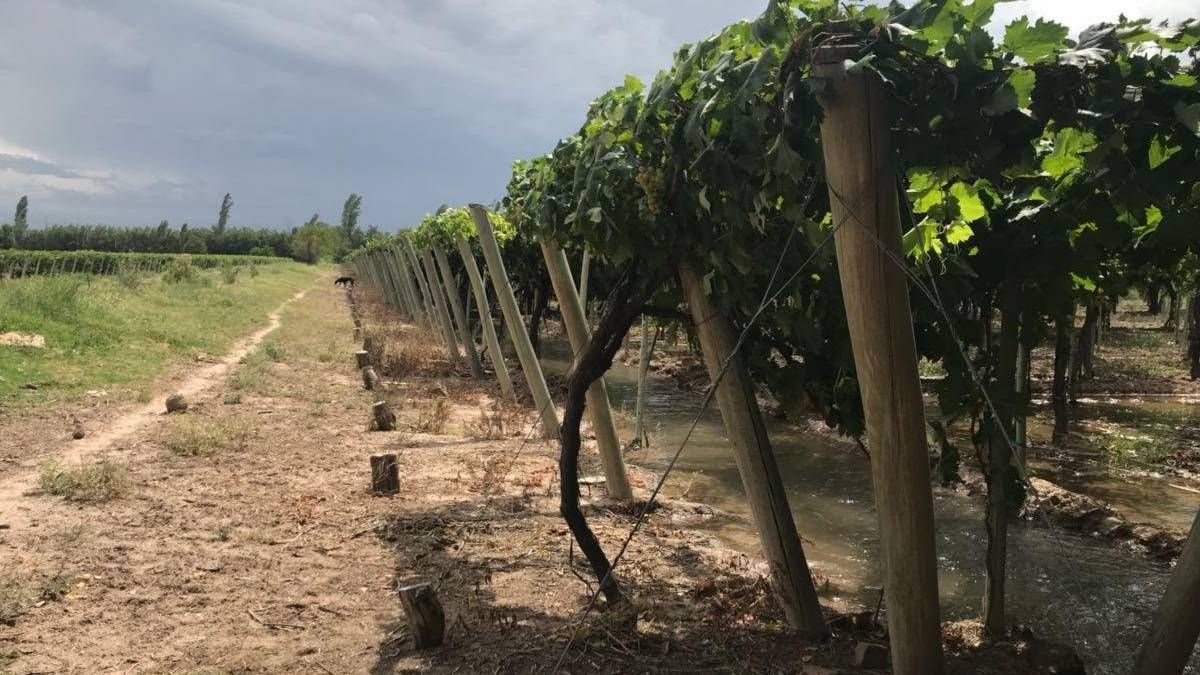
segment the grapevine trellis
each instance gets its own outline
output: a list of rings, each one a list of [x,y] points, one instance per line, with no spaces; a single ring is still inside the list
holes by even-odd
[[[454,358],[472,341],[469,321],[492,322],[489,302],[483,297],[452,319],[443,307],[460,297],[485,291],[461,274],[494,245],[508,273],[492,279],[497,294],[516,292],[526,313],[538,315],[551,285],[561,307],[580,302],[567,261],[588,259],[588,295],[599,310],[586,340],[576,340],[563,419],[548,402],[532,352],[538,325],[505,308],[505,319],[547,433],[562,435],[563,513],[611,603],[623,600],[613,567],[578,510],[577,466],[579,417],[608,403],[586,393],[601,378],[633,321],[644,315],[682,324],[699,338],[716,390],[727,371],[769,391],[788,411],[817,410],[829,426],[856,438],[865,432],[863,389],[851,347],[841,267],[826,243],[862,195],[838,193],[821,125],[834,109],[842,76],[878,83],[882,102],[872,109],[890,144],[887,179],[903,238],[893,263],[931,301],[912,303],[916,354],[946,371],[931,388],[939,407],[927,422],[938,449],[936,479],[955,481],[963,456],[975,456],[986,479],[987,593],[982,614],[990,635],[1004,632],[1005,524],[1024,499],[1030,352],[1048,342],[1056,351],[1052,398],[1059,428],[1068,424],[1070,392],[1083,378],[1105,314],[1130,288],[1168,285],[1184,317],[1200,316],[1196,295],[1200,252],[1200,64],[1200,22],[1159,23],[1122,18],[1084,30],[1074,41],[1058,23],[1020,18],[1008,25],[998,43],[987,30],[994,1],[923,0],[906,9],[818,0],[778,0],[756,20],[740,22],[681,50],[648,87],[633,77],[593,101],[583,126],[546,155],[516,163],[489,242],[464,209],[444,209],[395,239],[373,242],[354,262],[408,314],[443,335]],[[794,626],[820,635],[803,582],[795,594],[797,555],[778,553],[775,582]],[[757,403],[742,421],[726,418],[731,440],[746,457],[771,457],[769,440],[753,431]],[[424,273],[402,247],[457,255],[452,263]],[[769,535],[790,537],[766,505],[755,519],[770,557]],[[954,446],[945,429],[954,423],[970,425],[972,453]],[[1200,328],[1190,336],[1194,375],[1200,370]],[[739,460],[748,489],[771,489],[770,476],[752,480]],[[611,482],[621,459],[604,456]],[[818,64],[812,55],[823,50],[838,59]],[[740,442],[735,429],[747,419],[751,430]],[[1083,327],[1073,325],[1078,307],[1086,309]],[[778,283],[776,271],[804,270]],[[492,363],[504,356],[489,344]],[[1142,669],[1157,654],[1143,652]]]

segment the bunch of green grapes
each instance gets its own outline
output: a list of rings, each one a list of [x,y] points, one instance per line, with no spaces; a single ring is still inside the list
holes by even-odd
[[[646,167],[639,172],[636,178],[636,182],[642,189],[646,196],[646,207],[651,216],[656,217],[662,212],[662,198],[664,190],[664,179],[661,169]]]

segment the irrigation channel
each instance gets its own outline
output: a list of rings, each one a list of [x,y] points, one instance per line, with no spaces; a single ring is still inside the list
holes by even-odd
[[[1150,625],[1171,569],[1110,541],[1059,528],[1053,533],[1044,524],[1016,521],[1009,527],[1009,617],[1046,637],[1072,644],[1093,674],[1126,673],[1131,669],[1137,645]],[[788,495],[810,564],[830,581],[827,596],[870,608],[878,602],[882,574],[868,458],[840,442],[781,421],[767,421]],[[710,406],[677,464],[674,482],[689,484],[686,499],[711,505],[724,514],[696,525],[750,554],[758,554],[759,544],[718,410]],[[943,622],[978,616],[984,591],[984,556],[986,547],[981,500],[939,488],[934,491],[940,594]],[[626,461],[660,472],[678,447],[701,402],[702,394],[679,389],[672,380],[650,374],[645,405],[652,438],[651,448],[629,452]],[[1165,524],[1191,525],[1200,495],[1173,495],[1161,480],[1117,478],[1095,470],[1086,479],[1096,496],[1113,499],[1113,505],[1137,519],[1162,518]],[[636,369],[616,362],[605,377],[613,409],[633,411],[636,397]],[[565,342],[544,342],[543,365],[548,372],[565,373],[569,351]],[[633,417],[618,415],[621,438],[633,437]],[[1187,672],[1200,674],[1200,656],[1194,655]]]

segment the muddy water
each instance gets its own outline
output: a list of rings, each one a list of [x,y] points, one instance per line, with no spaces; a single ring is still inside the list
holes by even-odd
[[[1107,541],[1018,521],[1009,527],[1008,606],[1010,621],[1032,625],[1039,634],[1073,644],[1094,673],[1126,673],[1165,584],[1169,570]],[[871,608],[878,601],[881,575],[877,528],[867,459],[844,444],[785,424],[768,424],[792,508],[813,570],[830,581],[823,594],[828,598]],[[708,503],[735,516],[716,520],[711,526],[716,535],[751,554],[760,551],[739,478],[715,405],[702,418],[673,472],[666,494]],[[985,546],[979,501],[938,489],[935,496],[940,595],[944,621],[978,616],[983,589],[983,561]],[[646,403],[652,442],[650,449],[631,452],[626,461],[661,471],[684,438],[702,399],[697,393],[680,391],[670,381],[652,376]],[[636,369],[616,364],[606,379],[613,406],[631,413],[618,416],[622,438],[631,438],[636,384]],[[546,359],[549,370],[564,369],[563,352]],[[1196,657],[1189,672],[1200,673],[1200,656]]]

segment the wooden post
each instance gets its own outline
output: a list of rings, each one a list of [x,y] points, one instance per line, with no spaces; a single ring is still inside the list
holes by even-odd
[[[485,344],[503,394],[511,401],[517,401],[516,393],[501,350],[499,340],[493,323],[489,304],[487,299],[486,288],[470,246],[464,238],[460,236],[455,241],[471,284],[482,326]]]
[[[386,401],[381,400],[376,402],[372,406],[372,430],[381,431],[395,431],[396,419],[390,407]]]
[[[588,301],[588,288],[590,272],[590,250],[585,247],[582,254],[581,268],[579,286],[579,291],[578,291],[580,303],[585,309],[585,315]]]
[[[887,253],[897,256],[904,265],[900,245],[899,213],[885,102],[879,77],[869,69],[850,74],[843,63],[858,56],[858,47],[822,47],[813,51],[813,77],[822,83],[820,101],[824,111],[821,134],[833,222],[841,225],[835,235],[838,265],[867,429],[888,605],[887,615],[894,672],[900,675],[938,675],[944,671],[939,613],[934,527],[926,435],[911,315],[904,272]]]
[[[411,315],[414,322],[424,321],[423,308],[414,291],[411,277],[407,272],[403,258],[396,249],[386,249],[384,253],[386,262],[390,265],[396,277],[399,281],[401,289],[410,308]]]
[[[461,360],[461,355],[458,349],[454,330],[449,312],[446,306],[446,298],[437,277],[432,258],[427,250],[420,253],[420,261],[430,293],[431,300],[445,341],[450,360],[457,363]]]
[[[586,395],[587,407],[595,434],[610,497],[624,502],[633,498],[621,453],[621,446],[612,415],[604,379],[600,377],[591,384]],[[547,268],[558,302],[573,353],[578,354],[587,341],[590,333],[584,311],[572,277],[565,253],[551,240],[543,238],[540,242]]]
[[[644,313],[641,318],[639,357],[635,414],[635,441],[639,447],[644,448],[649,447],[649,437],[646,430],[644,417],[648,369],[652,355],[652,339],[648,333],[649,322]]]
[[[369,391],[378,389],[380,382],[379,376],[372,366],[366,366],[361,369],[361,373],[364,389]]]
[[[432,293],[421,267],[420,261],[411,243],[406,240],[404,252],[420,290],[428,321],[429,329],[445,338],[442,334],[442,327],[438,321]],[[453,359],[455,355],[450,353],[449,358]]]
[[[436,264],[439,270],[443,286],[455,319],[458,328],[460,340],[464,346],[467,356],[469,367],[473,377],[482,378],[483,372],[470,327],[467,320],[467,316],[446,256],[442,250],[434,249],[434,255]]]
[[[397,454],[390,454],[371,455],[369,459],[371,470],[371,492],[375,495],[387,495],[396,494],[399,490],[398,467]]]
[[[469,209],[476,226],[490,277],[498,297],[508,334],[518,355],[525,378],[540,414],[543,431],[547,437],[556,438],[559,434],[559,418],[553,405],[547,384],[531,342],[507,276],[506,270],[485,208],[477,204],[470,204]]]
[[[360,370],[370,365],[370,355],[368,351],[364,350],[355,351],[355,359],[356,367]]]
[[[414,266],[415,259],[411,255],[405,245],[401,243],[396,250],[396,258],[403,268],[406,275],[409,279],[416,299],[420,308],[421,317],[426,328],[433,332],[437,331],[429,302],[427,291],[419,274]]]
[[[1133,675],[1178,675],[1183,672],[1192,654],[1200,633],[1200,512],[1198,514],[1160,602],[1157,613],[1148,634],[1143,643],[1133,670]]]
[[[409,631],[413,637],[415,648],[419,650],[439,646],[444,640],[444,611],[430,583],[420,583],[399,588],[398,592],[409,623]]]
[[[715,387],[715,395],[758,532],[763,551],[771,570],[775,588],[789,624],[809,639],[820,639],[828,634],[816,591],[789,505],[751,380],[739,355],[734,352],[736,337],[728,320],[706,295],[700,275],[686,262],[679,265],[679,277],[699,338],[706,368]],[[727,372],[720,376],[723,366]]]

